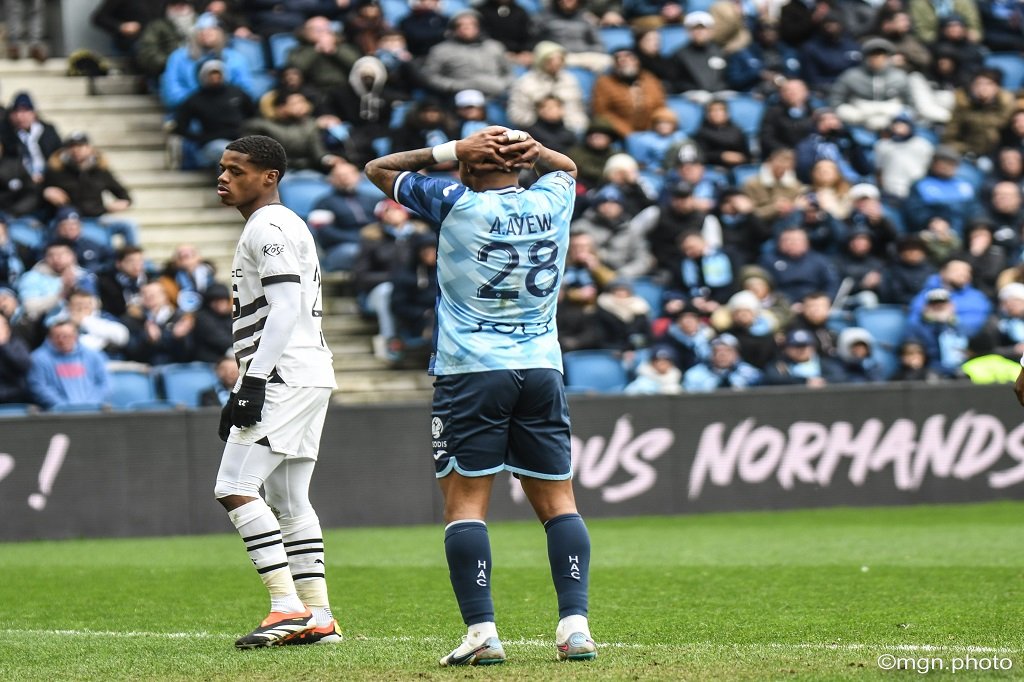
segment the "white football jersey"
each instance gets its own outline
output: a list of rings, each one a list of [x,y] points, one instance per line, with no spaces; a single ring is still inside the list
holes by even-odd
[[[258,346],[270,307],[264,293],[264,286],[280,282],[299,282],[301,287],[301,310],[284,351],[270,376],[290,386],[336,388],[332,357],[322,334],[322,320],[323,310],[320,268],[314,241],[304,221],[282,204],[270,204],[259,209],[250,216],[240,237],[234,256],[232,270],[233,316],[233,350],[243,375]]]

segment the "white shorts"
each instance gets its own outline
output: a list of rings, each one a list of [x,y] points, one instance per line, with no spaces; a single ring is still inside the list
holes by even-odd
[[[282,383],[267,383],[266,399],[262,414],[262,420],[251,427],[242,428],[232,427],[227,442],[245,445],[261,443],[269,446],[272,451],[288,458],[300,458],[317,459],[322,431],[332,390],[324,387],[291,387]]]

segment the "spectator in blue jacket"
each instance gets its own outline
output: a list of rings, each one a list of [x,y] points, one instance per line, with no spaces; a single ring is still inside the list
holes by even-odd
[[[796,175],[802,182],[809,183],[812,168],[816,162],[825,159],[837,163],[844,177],[851,183],[857,183],[873,171],[872,164],[864,148],[855,141],[849,131],[835,112],[828,108],[818,108],[813,115],[813,128],[811,133],[796,145]]]
[[[684,389],[688,392],[710,392],[721,388],[744,389],[762,383],[762,372],[739,357],[739,341],[730,334],[722,334],[711,341],[711,359],[697,364],[685,372],[683,379]]]
[[[351,270],[359,251],[360,229],[375,221],[374,210],[381,197],[358,191],[361,178],[359,169],[351,163],[342,161],[335,164],[327,178],[334,190],[317,202],[309,217],[309,224],[317,243],[324,252],[323,267],[327,271]]]
[[[753,41],[744,48],[730,55],[727,61],[726,78],[729,87],[733,89],[767,96],[776,93],[780,85],[786,80],[799,77],[800,73],[800,62],[797,50],[779,40],[778,27],[773,23],[761,21],[753,32]]]
[[[242,54],[226,45],[227,37],[216,16],[206,12],[196,20],[189,42],[173,51],[168,58],[166,68],[160,79],[160,92],[163,105],[173,111],[200,87],[199,70],[204,61],[216,59],[224,63],[224,77],[226,81],[242,89],[255,99],[262,93],[256,91],[250,73],[249,63]]]
[[[903,205],[904,222],[909,231],[918,231],[926,228],[928,221],[935,217],[944,218],[958,235],[963,236],[966,223],[969,219],[983,212],[973,185],[967,181],[954,176],[961,159],[959,152],[951,147],[940,145],[933,154],[927,175],[914,183]]]
[[[792,301],[799,301],[807,294],[817,291],[825,292],[830,298],[834,298],[838,285],[838,277],[834,266],[830,259],[819,253],[810,250],[810,242],[807,234],[800,226],[791,226],[786,228],[778,235],[776,253],[763,256],[759,265],[775,278],[777,290]]]
[[[88,349],[79,343],[77,329],[71,321],[58,321],[51,328],[43,345],[32,353],[32,365],[28,375],[28,386],[35,402],[47,409],[72,405],[91,404],[102,404],[107,395],[109,381],[104,354]]]
[[[969,263],[962,258],[953,256],[943,265],[938,274],[928,278],[924,287],[913,300],[910,307],[910,319],[918,319],[926,304],[927,296],[933,289],[943,288],[949,291],[951,300],[964,333],[968,336],[972,336],[982,328],[992,310],[992,303],[983,293],[972,285],[972,269]]]
[[[57,239],[50,242],[45,248],[43,259],[18,279],[17,292],[28,318],[34,320],[40,319],[44,314],[61,305],[72,290],[78,289],[95,293],[97,289],[96,277],[78,265],[73,244],[67,240]]]
[[[837,77],[852,66],[859,64],[862,58],[859,45],[846,31],[838,14],[831,12],[822,21],[819,29],[800,49],[800,60],[803,78],[812,91],[823,93],[829,89]]]
[[[919,316],[911,319],[908,326],[906,336],[921,343],[925,350],[928,360],[928,367],[946,377],[953,377],[961,374],[960,367],[967,358],[969,338],[964,332],[958,319],[949,291],[944,288],[934,288],[925,294],[924,306]]]
[[[0,286],[12,286],[17,279],[24,271],[24,266],[19,254],[18,245],[9,237],[7,218],[0,212]]]

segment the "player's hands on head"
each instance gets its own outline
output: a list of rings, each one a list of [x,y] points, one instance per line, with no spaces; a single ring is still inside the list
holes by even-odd
[[[264,406],[267,380],[244,375],[238,392],[232,394],[231,419],[232,425],[241,428],[250,427],[261,421],[262,410]]]
[[[482,170],[508,171],[532,167],[540,153],[540,145],[524,132],[511,130],[502,126],[488,126],[457,142],[456,150],[459,160]]]
[[[505,135],[506,143],[498,150],[500,155],[505,159],[508,168],[521,170],[532,168],[540,156],[542,145],[523,130],[508,130]]]

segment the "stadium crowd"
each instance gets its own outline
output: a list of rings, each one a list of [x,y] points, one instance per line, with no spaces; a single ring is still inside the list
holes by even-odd
[[[175,166],[214,169],[227,142],[246,133],[268,134],[285,145],[291,167],[281,186],[283,200],[308,220],[328,271],[349,271],[362,309],[380,321],[378,354],[394,360],[427,342],[436,292],[436,235],[414,214],[370,189],[359,169],[378,154],[440,144],[492,123],[517,127],[574,159],[579,169],[579,195],[557,319],[571,387],[577,359],[613,358],[628,393],[671,393],[776,384],[825,384],[895,380],[1006,380],[1024,349],[1024,5],[1011,0],[753,0],[550,0],[485,0],[471,7],[460,0],[172,0],[162,3],[104,0],[92,18],[165,106]],[[0,206],[6,214],[0,240],[0,401],[52,403],[34,384],[62,378],[60,357],[83,352],[76,378],[92,376],[90,352],[153,364],[217,360],[230,344],[230,297],[193,248],[183,244],[162,273],[146,264],[135,225],[116,216],[132,199],[83,132],[61,135],[36,115],[31,93],[18,93],[3,114]],[[121,240],[116,253],[88,235],[98,229]],[[451,175],[451,164],[430,171]]]

